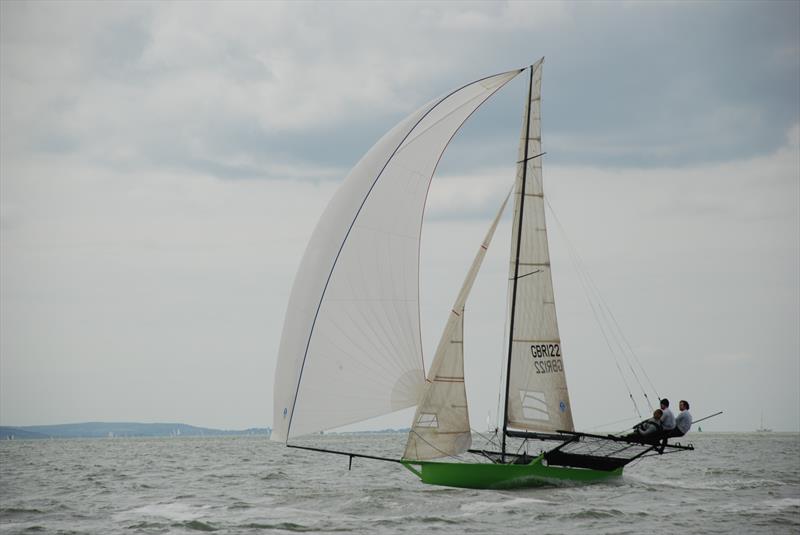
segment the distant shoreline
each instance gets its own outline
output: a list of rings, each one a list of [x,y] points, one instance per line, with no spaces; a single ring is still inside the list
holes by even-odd
[[[123,438],[144,437],[243,436],[271,436],[271,428],[250,428],[242,430],[224,430],[200,427],[179,423],[148,423],[126,422],[86,422],[69,424],[26,426],[0,426],[0,440],[27,439],[78,438]]]

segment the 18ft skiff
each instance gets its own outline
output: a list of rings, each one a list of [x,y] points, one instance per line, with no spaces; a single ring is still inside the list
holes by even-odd
[[[556,316],[546,225],[541,156],[541,90],[542,59],[530,66],[475,81],[429,103],[407,117],[380,139],[352,170],[324,212],[312,236],[296,276],[284,324],[275,379],[272,439],[288,443],[292,438],[346,425],[416,405],[417,409],[402,459],[386,459],[401,463],[428,484],[482,488],[527,486],[553,480],[591,481],[620,475],[625,465],[653,451],[655,446],[626,438],[575,433]],[[514,210],[509,268],[509,327],[505,374],[502,436],[496,451],[473,449],[464,378],[463,326],[466,302],[507,200],[503,203],[476,255],[453,307],[426,377],[421,344],[418,294],[419,245],[427,192],[440,157],[457,130],[483,102],[517,75],[528,70],[528,84],[513,199]],[[557,441],[557,445],[533,457],[510,450],[507,438]],[[435,461],[472,452],[474,460]],[[357,453],[308,448],[356,457],[379,457]],[[669,444],[673,451],[693,447]]]

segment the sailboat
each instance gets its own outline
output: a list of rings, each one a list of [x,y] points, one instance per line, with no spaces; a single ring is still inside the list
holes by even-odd
[[[556,480],[592,481],[621,475],[625,465],[654,451],[655,445],[623,437],[575,432],[556,315],[548,245],[542,177],[541,98],[542,59],[530,66],[505,72],[469,83],[425,104],[384,135],[357,163],[328,205],[310,239],[292,289],[281,340],[275,377],[272,439],[293,447],[344,455],[398,462],[428,484],[476,488],[506,488],[534,485]],[[424,366],[420,330],[419,295],[419,246],[427,192],[440,157],[459,128],[489,97],[526,70],[528,81],[515,184],[484,237],[454,303],[427,375]],[[514,209],[509,269],[508,340],[504,374],[504,403],[502,433],[495,449],[473,448],[464,377],[463,327],[467,299],[509,197]],[[290,444],[293,438],[335,428],[414,406],[416,410],[403,455],[397,459]],[[555,441],[556,445],[534,456],[511,446],[512,441]],[[669,444],[672,450],[693,449],[691,445]]]
[[[755,431],[758,433],[768,433],[772,432],[772,429],[764,427],[764,422],[763,411],[761,412],[760,427]]]

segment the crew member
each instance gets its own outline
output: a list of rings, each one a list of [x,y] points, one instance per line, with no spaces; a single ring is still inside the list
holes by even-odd
[[[662,413],[661,409],[656,409],[653,414],[652,418],[642,421],[633,428],[634,432],[627,435],[623,438],[631,438],[651,443],[655,442],[657,444],[662,435],[663,428],[661,423]]]
[[[679,407],[680,412],[676,418],[676,426],[671,436],[676,437],[683,436],[690,430],[692,423],[692,417],[689,411],[689,402],[685,400],[680,400]]]
[[[667,398],[663,398],[660,402],[660,406],[662,413],[661,419],[661,423],[665,436],[675,428],[675,418],[673,413],[669,407],[670,403]]]
[[[692,421],[692,417],[689,411],[689,403],[685,400],[680,400],[679,405],[679,415],[674,419],[675,423],[675,427],[671,430],[665,430],[663,431],[661,444],[659,449],[659,453],[663,452],[669,438],[684,436],[691,427]],[[663,406],[664,399],[662,400],[662,408]]]

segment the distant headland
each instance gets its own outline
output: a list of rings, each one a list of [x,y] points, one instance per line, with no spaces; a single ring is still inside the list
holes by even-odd
[[[145,423],[123,422],[87,422],[68,424],[12,427],[8,426],[0,426],[0,440],[19,439],[76,438],[154,437],[199,436],[250,436],[257,435],[269,437],[271,433],[271,428],[252,428],[241,430],[223,430],[199,427],[178,423]]]

